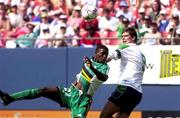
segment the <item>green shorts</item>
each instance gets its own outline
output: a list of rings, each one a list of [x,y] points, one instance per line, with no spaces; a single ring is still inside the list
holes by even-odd
[[[71,117],[74,118],[85,118],[92,102],[92,97],[88,96],[80,90],[73,86],[72,86],[68,88],[66,88],[58,87],[60,92],[61,100],[61,106],[69,108],[71,111]]]

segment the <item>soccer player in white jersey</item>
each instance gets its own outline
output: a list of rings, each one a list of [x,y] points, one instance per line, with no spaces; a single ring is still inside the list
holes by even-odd
[[[111,118],[114,116],[117,118],[128,118],[133,110],[140,102],[142,98],[142,88],[141,86],[144,72],[145,68],[145,58],[139,48],[136,44],[137,40],[137,35],[136,31],[132,28],[128,28],[123,32],[122,37],[123,44],[116,50],[111,54],[109,56],[108,61],[112,60],[113,59],[118,60],[116,59],[121,59],[120,66],[120,74],[119,81],[117,87],[114,91],[109,98],[107,103],[105,105],[100,115],[100,118]]]

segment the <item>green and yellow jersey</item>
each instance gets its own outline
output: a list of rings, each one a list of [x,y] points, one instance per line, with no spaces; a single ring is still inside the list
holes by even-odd
[[[78,83],[79,82],[81,83],[83,88],[83,92],[85,92],[89,95],[93,95],[94,93],[97,89],[104,81],[101,80],[97,78],[96,74],[92,71],[86,63],[85,64],[84,62],[83,67],[81,71],[77,76]],[[99,71],[100,72],[107,75],[109,71],[109,66],[105,63],[99,63],[92,60],[94,59],[91,59],[93,67]]]

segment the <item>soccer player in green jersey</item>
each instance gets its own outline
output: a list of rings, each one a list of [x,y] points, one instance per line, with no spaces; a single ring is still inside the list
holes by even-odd
[[[71,110],[71,117],[74,118],[85,118],[90,107],[92,101],[92,97],[94,93],[100,85],[108,79],[108,75],[107,74],[109,70],[109,66],[106,63],[107,58],[108,54],[108,49],[106,46],[102,45],[97,45],[94,56],[90,59],[86,57],[85,56],[83,66],[79,74],[76,75],[76,81],[68,88],[60,87],[60,86],[48,88],[47,87],[40,89],[39,88],[29,89],[15,93],[11,94],[10,95],[1,91],[0,92],[0,97],[2,100],[3,105],[7,105],[15,101],[27,99],[32,99],[40,97],[45,97],[50,99],[58,103],[63,107],[65,107]]]

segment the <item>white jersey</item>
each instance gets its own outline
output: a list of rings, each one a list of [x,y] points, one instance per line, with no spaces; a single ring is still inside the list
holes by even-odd
[[[113,59],[117,60],[117,59],[121,58],[120,71],[121,74],[119,79],[118,84],[121,85],[129,86],[135,89],[140,92],[142,92],[142,88],[141,86],[144,72],[145,68],[145,58],[144,56],[136,44],[131,44],[127,45],[124,45],[122,48],[118,49],[110,54],[110,58]]]

